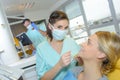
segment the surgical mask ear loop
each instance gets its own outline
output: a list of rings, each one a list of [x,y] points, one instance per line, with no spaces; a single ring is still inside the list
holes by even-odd
[[[49,26],[51,30],[54,30],[55,29],[53,25],[50,23],[49,22],[50,26]]]

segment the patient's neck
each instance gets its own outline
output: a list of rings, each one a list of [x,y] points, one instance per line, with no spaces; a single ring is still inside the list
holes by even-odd
[[[100,70],[101,70],[101,68],[100,64],[93,62],[84,62],[83,69],[84,67],[84,70],[79,76],[78,80],[88,80],[88,79],[91,80],[99,80],[102,76],[102,74]],[[82,78],[83,79],[81,79],[81,78]]]

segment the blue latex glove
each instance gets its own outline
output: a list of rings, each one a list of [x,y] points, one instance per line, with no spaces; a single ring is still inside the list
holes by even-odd
[[[75,78],[74,74],[70,71],[68,71],[66,76],[65,76],[63,80],[77,80],[77,78]]]
[[[31,22],[31,24],[34,29],[39,30],[39,29],[35,23],[33,22]]]

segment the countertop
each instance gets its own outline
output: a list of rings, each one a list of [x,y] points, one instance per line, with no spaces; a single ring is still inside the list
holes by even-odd
[[[36,55],[32,56],[27,58],[21,59],[17,62],[13,64],[9,65],[7,66],[9,66],[22,69],[25,67],[30,66],[34,64],[36,64]]]

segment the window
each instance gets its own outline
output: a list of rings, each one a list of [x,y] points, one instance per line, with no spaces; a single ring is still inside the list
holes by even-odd
[[[113,2],[116,13],[117,16],[116,16],[120,21],[120,0],[112,0]]]
[[[91,0],[93,1],[89,0],[68,0],[68,2],[63,6],[62,4],[62,10],[67,13],[68,16],[70,20],[70,33],[71,37],[73,37],[79,44],[88,38],[88,35],[90,35],[96,32],[97,31],[108,31],[117,33],[120,32],[120,5],[119,7],[120,0]],[[115,12],[114,12],[114,8],[115,8]],[[116,14],[113,14],[115,13],[116,11]],[[114,4],[113,6],[111,5]],[[116,19],[117,16],[117,21]]]
[[[111,19],[111,15],[109,6],[108,1],[109,0],[91,0],[93,1],[89,0],[85,0],[84,2],[83,0],[83,5],[85,13],[87,20],[89,26],[94,24],[95,25],[102,24],[102,22],[105,22],[106,20],[106,22]]]
[[[75,0],[67,3],[70,3],[68,4],[64,7],[65,11],[69,18],[70,19],[72,19],[81,15],[80,7],[78,2],[79,1]]]

